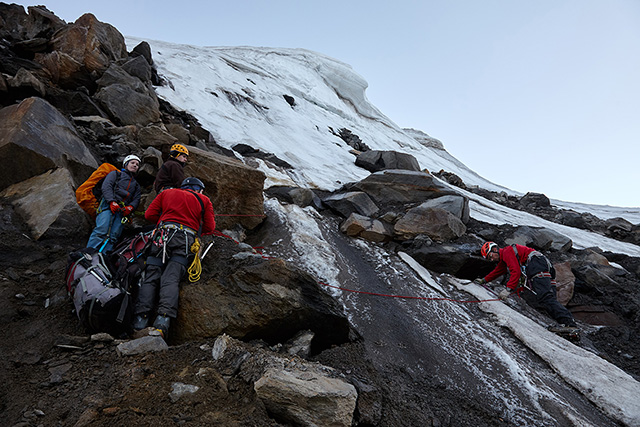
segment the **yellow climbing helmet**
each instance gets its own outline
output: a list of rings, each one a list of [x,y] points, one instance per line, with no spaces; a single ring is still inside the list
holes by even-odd
[[[179,144],[175,144],[171,146],[170,151],[170,156],[172,157],[176,157],[181,154],[183,154],[187,156],[189,156],[189,152],[187,148],[183,145]]]

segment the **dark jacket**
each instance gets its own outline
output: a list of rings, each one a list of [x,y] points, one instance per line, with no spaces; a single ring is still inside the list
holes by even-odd
[[[126,205],[131,205],[134,209],[138,207],[141,195],[141,188],[133,176],[129,171],[122,169],[124,170],[110,172],[105,178],[102,185],[103,198],[108,203],[114,201],[118,203],[122,202]]]
[[[168,222],[181,224],[197,231],[200,227],[201,221],[203,221],[202,228],[202,235],[212,234],[215,229],[215,221],[213,208],[211,200],[207,196],[184,189],[167,189],[159,194],[149,206],[145,213],[145,218],[150,221],[155,223],[160,222]],[[201,208],[204,207],[204,216]],[[196,199],[200,199],[201,203]]]
[[[181,185],[184,179],[184,164],[174,158],[168,158],[160,168],[156,176],[154,183],[154,190],[159,193],[164,188],[180,188]]]

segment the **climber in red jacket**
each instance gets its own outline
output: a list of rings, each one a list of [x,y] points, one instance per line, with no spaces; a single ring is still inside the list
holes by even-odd
[[[179,283],[186,272],[193,255],[191,249],[197,237],[214,233],[215,221],[212,203],[208,197],[203,194],[204,184],[198,178],[188,178],[183,181],[180,189],[168,189],[161,192],[153,201],[145,212],[145,218],[158,224],[154,235],[153,242],[147,262],[144,278],[141,284],[135,311],[136,315],[133,326],[135,330],[145,329],[158,299],[157,312],[153,327],[166,337],[172,319],[177,318],[179,293]]]
[[[507,273],[510,275],[506,285],[507,289],[500,292],[499,297],[504,300],[513,293],[523,291],[528,299],[533,298],[537,304],[546,310],[551,317],[559,323],[559,327],[551,327],[550,330],[575,328],[577,333],[577,326],[572,315],[566,307],[559,303],[556,297],[556,288],[552,281],[555,277],[555,270],[549,260],[541,253],[530,247],[519,245],[508,246],[500,249],[495,242],[486,242],[481,249],[481,255],[488,260],[498,263],[494,269],[483,278],[479,278],[473,281],[478,284],[489,282]]]

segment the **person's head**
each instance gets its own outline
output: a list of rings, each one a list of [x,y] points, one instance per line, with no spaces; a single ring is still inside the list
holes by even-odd
[[[141,160],[138,156],[134,155],[127,155],[123,161],[123,168],[128,171],[133,173],[137,172],[140,166]]]
[[[199,179],[194,177],[191,177],[184,179],[181,185],[181,189],[186,189],[194,191],[200,193],[202,193],[205,188],[204,183]]]
[[[490,261],[497,261],[500,259],[499,254],[499,249],[498,245],[494,242],[489,241],[483,244],[481,248],[481,255],[486,259]]]
[[[187,159],[188,159],[189,153],[188,149],[183,145],[179,144],[173,144],[170,149],[170,153],[169,153],[171,158],[174,158],[182,163],[186,163]]]

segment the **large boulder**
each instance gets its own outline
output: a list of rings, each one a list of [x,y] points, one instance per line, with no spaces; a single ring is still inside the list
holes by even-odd
[[[103,72],[111,62],[127,57],[126,44],[123,36],[116,28],[109,24],[100,21],[93,15],[89,13],[83,15],[74,22],[59,30],[51,39],[52,51],[58,51],[68,55],[83,66],[89,73],[93,71]]]
[[[358,401],[358,394],[355,387],[344,379],[340,372],[326,366],[266,350],[257,349],[223,334],[215,340],[212,355],[216,369],[224,376],[241,378],[245,381],[252,381],[257,397],[263,402],[270,416],[282,424],[301,426],[351,426]]]
[[[99,88],[95,97],[116,122],[121,125],[136,125],[143,126],[160,121],[159,102],[154,90],[150,87],[150,83],[144,83],[138,78],[133,76],[116,64],[112,64],[96,82]],[[127,98],[127,102],[121,101]],[[144,62],[144,58],[139,58]]]
[[[59,168],[10,186],[0,193],[0,197],[10,199],[16,211],[28,225],[34,239],[47,238],[64,238],[70,235],[88,234],[91,227],[86,215],[76,202],[75,192],[71,175],[67,169]]]
[[[324,206],[320,198],[311,189],[298,187],[278,186],[271,186],[265,191],[268,196],[277,198],[280,201],[287,204],[295,204],[301,207],[314,206],[317,210],[321,210]]]
[[[193,147],[189,147],[189,161],[185,167],[185,177],[193,176],[202,180],[206,187],[205,193],[212,200],[218,229],[229,229],[238,223],[248,229],[252,229],[259,225],[264,219],[264,202],[263,189],[265,174],[257,169],[248,166],[236,159],[220,155]]]
[[[85,72],[83,64],[67,53],[56,51],[43,53],[37,54],[35,59],[43,68],[47,70],[49,76],[52,82],[63,88],[74,89],[80,86],[88,86],[92,85],[92,80],[90,74]]]
[[[443,209],[451,213],[461,220],[465,224],[469,223],[470,216],[469,203],[466,197],[459,195],[446,195],[444,196],[435,198],[424,202],[421,206],[425,208],[438,208]]]
[[[119,125],[138,125],[143,126],[160,121],[159,105],[156,98],[146,93],[139,92],[130,86],[123,84],[113,84],[99,90],[95,96],[104,110],[108,112],[111,118]],[[124,98],[128,102],[121,102]]]
[[[140,129],[137,136],[140,146],[144,148],[150,147],[154,147],[160,150],[163,145],[172,145],[178,141],[175,137],[166,131],[163,127],[156,125],[149,125]]]
[[[340,231],[352,237],[360,237],[367,240],[375,242],[383,242],[392,240],[394,236],[392,227],[378,220],[372,219],[368,217],[360,215],[356,213],[352,213],[340,226]]]
[[[505,243],[509,245],[514,244],[518,244],[531,247],[541,251],[551,250],[552,251],[560,251],[565,252],[571,249],[573,240],[553,230],[541,227],[535,227],[521,226],[516,229],[511,236],[505,239]]]
[[[47,100],[60,111],[67,116],[74,116],[74,121],[76,116],[96,116],[104,118],[108,116],[97,103],[88,95],[81,91],[64,90],[53,87],[47,87]]]
[[[401,218],[396,223],[393,230],[399,239],[410,239],[422,234],[426,235],[433,240],[441,242],[455,239],[466,233],[466,227],[462,221],[450,212],[440,208],[430,208],[421,205],[410,210]]]
[[[430,174],[426,172],[399,170],[386,170],[374,173],[353,185],[354,188],[367,193],[378,206],[384,206],[396,204],[419,203],[423,202],[427,200],[449,194],[455,194],[453,191],[441,184]]]
[[[253,264],[251,260],[237,261],[233,271],[218,278],[203,278],[199,282],[182,287],[180,294],[180,307],[173,337],[178,342],[194,341],[215,337],[223,333],[242,340],[261,339],[272,344],[285,342],[301,330],[312,330],[315,335],[312,346],[317,350],[348,341],[350,327],[337,302],[326,293],[312,277],[282,260],[254,258]],[[219,260],[214,253],[203,260],[203,271],[215,271]]]
[[[46,86],[33,72],[29,71],[24,68],[20,68],[14,77],[7,78],[8,87],[19,93],[29,96],[45,96],[46,92]]]
[[[334,211],[346,218],[353,213],[356,213],[365,216],[373,216],[380,210],[365,192],[349,192],[344,193],[334,194],[321,200]]]
[[[70,170],[76,185],[89,175],[98,165],[96,161],[76,132],[74,126],[53,106],[40,98],[28,98],[19,104],[10,106],[0,110],[0,190],[13,184],[41,174],[56,167],[64,167]]]
[[[270,414],[280,421],[300,426],[320,426],[351,427],[353,420],[353,415],[356,407],[357,393],[355,387],[336,375],[332,378],[326,374],[326,369],[308,369],[286,370],[275,368],[269,368],[259,380],[255,382],[254,388],[257,395],[262,401]]]
[[[137,56],[130,59],[121,66],[126,72],[132,76],[139,78],[142,82],[150,82],[152,75],[152,70],[151,66],[146,59],[142,56]]]
[[[527,207],[547,207],[551,206],[550,199],[546,195],[539,193],[529,192],[523,196],[520,200],[520,205]]]
[[[415,171],[419,171],[420,167],[418,162],[413,155],[395,151],[369,150],[359,154],[356,159],[355,164],[371,172],[376,172],[388,169],[397,169]]]
[[[45,37],[49,36],[59,29],[65,26],[65,22],[56,16],[44,6],[28,6],[28,15],[22,6],[15,4],[0,3],[0,15],[1,19],[0,32],[0,38],[6,38],[16,40],[26,40],[33,39],[37,37]]]
[[[153,61],[152,57],[151,48],[147,41],[143,41],[136,45],[130,53],[130,57],[134,57],[141,56],[145,58],[149,65],[153,65]]]

